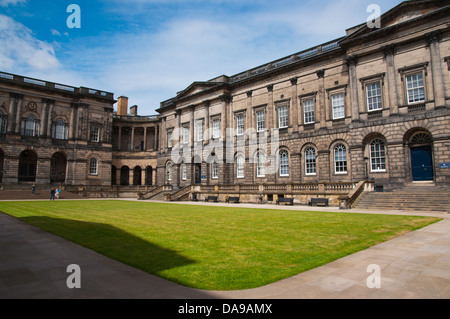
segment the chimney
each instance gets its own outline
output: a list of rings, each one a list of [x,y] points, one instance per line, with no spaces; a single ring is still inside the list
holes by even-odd
[[[138,107],[139,106],[135,105],[131,107],[130,108],[130,114],[134,116],[137,116],[138,114]]]
[[[128,97],[122,96],[121,95],[118,99],[117,108],[117,115],[120,116],[127,116],[128,110]]]

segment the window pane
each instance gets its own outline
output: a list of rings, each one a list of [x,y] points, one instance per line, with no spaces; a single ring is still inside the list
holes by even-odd
[[[367,103],[368,107],[368,111],[370,111],[382,109],[382,101],[381,90],[381,86],[380,82],[375,82],[377,83],[368,84],[366,87]]]
[[[289,155],[287,151],[281,151],[280,154],[280,176],[289,176]]]
[[[90,162],[90,167],[89,169],[90,175],[97,175],[98,173],[98,161],[95,159],[91,159]]]
[[[257,132],[260,132],[265,130],[265,112],[260,111],[262,112],[256,112],[257,124]]]
[[[343,118],[345,117],[344,100],[344,94],[340,93],[342,94],[337,94],[332,96],[332,103],[333,115],[333,119],[338,119]]]
[[[244,116],[242,115],[238,115],[236,119],[237,135],[243,135],[244,133]]]
[[[315,123],[314,112],[314,102],[312,99],[303,102],[304,112],[304,118],[305,124]]]
[[[213,138],[219,138],[220,136],[220,121],[217,119],[213,121]]]
[[[257,158],[257,176],[260,177],[264,177],[265,175],[265,163],[264,156],[260,154],[259,154]]]
[[[236,174],[238,178],[243,178],[244,176],[244,157],[241,155],[237,157],[237,174]]]
[[[371,169],[373,171],[384,171],[386,168],[386,161],[385,146],[383,141],[379,139],[376,139],[371,142],[370,147]]]
[[[346,173],[347,171],[347,157],[346,148],[343,144],[339,144],[335,146],[334,150],[335,168],[335,172],[338,173]]]
[[[407,76],[406,75],[407,89],[408,103],[412,103],[425,101],[425,95],[423,78],[423,74],[422,73],[419,73]]]
[[[286,106],[282,106],[278,108],[278,112],[279,128],[284,128],[288,127],[288,107]]]
[[[305,152],[305,166],[306,174],[308,175],[312,175],[316,174],[316,152],[314,148],[308,148]]]

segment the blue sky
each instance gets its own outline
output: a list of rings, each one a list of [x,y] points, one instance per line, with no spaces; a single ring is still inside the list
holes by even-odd
[[[371,4],[379,5],[382,13],[399,4],[401,0],[318,0],[314,1],[272,0],[125,0],[0,0],[0,71],[8,72],[75,86],[83,86],[113,92],[116,97],[123,95],[128,96],[130,105],[139,105],[139,115],[153,115],[161,102],[172,97],[195,81],[206,81],[223,74],[230,76],[260,65],[345,35],[345,29],[366,21],[370,14],[366,8]],[[67,7],[71,4],[78,4],[81,10],[81,29],[70,29],[67,25]]]

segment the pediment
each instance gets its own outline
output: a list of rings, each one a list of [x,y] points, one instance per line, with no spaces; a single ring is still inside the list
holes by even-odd
[[[370,27],[368,23],[361,24],[352,28],[347,29],[347,35],[342,42],[346,42],[374,32],[389,28],[426,15],[432,12],[447,6],[450,4],[450,1],[446,0],[442,1],[429,0],[421,1],[405,1],[380,16],[380,27]]]
[[[185,97],[199,93],[216,86],[219,84],[215,82],[194,82],[184,90],[179,92],[178,91],[177,98],[180,98]]]

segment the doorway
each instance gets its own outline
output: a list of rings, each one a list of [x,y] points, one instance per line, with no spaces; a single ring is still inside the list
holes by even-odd
[[[428,146],[411,147],[411,165],[413,181],[433,181],[434,176],[432,160],[432,150],[431,145],[426,145]]]

